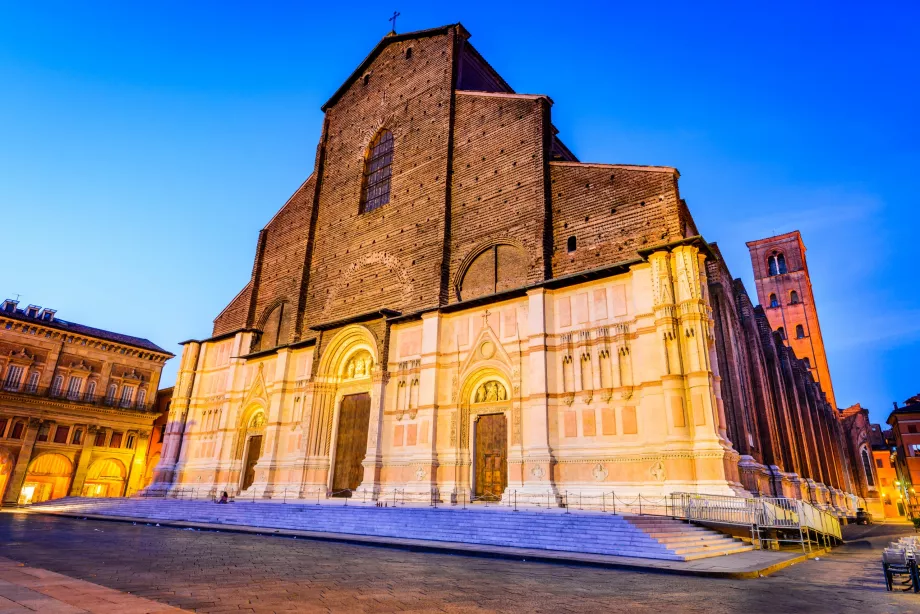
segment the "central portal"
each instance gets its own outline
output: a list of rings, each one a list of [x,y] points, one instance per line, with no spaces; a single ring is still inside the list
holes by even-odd
[[[370,413],[370,395],[366,393],[343,396],[339,416],[332,486],[333,496],[351,497],[351,492],[359,487],[363,478],[363,469],[362,462],[366,456]]]
[[[476,423],[475,442],[475,497],[486,500],[499,500],[507,486],[507,426],[504,414],[481,415]]]

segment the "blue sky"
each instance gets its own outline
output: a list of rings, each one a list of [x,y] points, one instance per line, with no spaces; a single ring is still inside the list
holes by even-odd
[[[388,15],[398,7],[400,32],[461,21],[473,35],[472,42],[518,92],[548,94],[554,99],[553,119],[567,145],[584,161],[676,166],[682,172],[681,189],[705,238],[718,242],[731,270],[754,292],[745,241],[798,228],[803,232],[838,402],[868,405],[875,420],[884,420],[892,402],[920,392],[920,282],[916,247],[920,221],[915,193],[920,137],[916,113],[920,105],[918,4],[906,2],[868,10],[866,3],[771,3],[760,6],[698,3],[522,3],[523,13],[507,3],[365,3],[69,2],[0,3],[0,243],[7,258],[0,274],[0,293],[57,310],[62,318],[146,337],[179,354],[178,340],[208,337],[212,319],[248,280],[257,232],[310,173],[321,126],[320,107],[389,28]],[[170,361],[163,384],[172,383],[179,360]]]

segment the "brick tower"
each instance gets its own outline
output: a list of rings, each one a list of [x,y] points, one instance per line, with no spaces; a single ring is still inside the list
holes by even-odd
[[[813,376],[819,384],[833,407],[837,407],[834,394],[805,254],[806,249],[798,230],[746,243],[750,252],[758,298],[763,307],[772,328],[779,332],[798,357],[807,361]]]

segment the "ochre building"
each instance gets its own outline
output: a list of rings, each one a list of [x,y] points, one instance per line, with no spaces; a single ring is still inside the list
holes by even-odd
[[[99,497],[128,496],[145,485],[144,477],[151,427],[156,417],[153,403],[163,364],[173,355],[147,340],[61,320],[54,310],[31,305],[22,310],[14,300],[6,300],[0,307],[0,495],[3,505],[28,504],[70,495]]]
[[[210,339],[185,341],[164,444],[151,489],[187,489],[259,498],[404,496],[448,502],[515,497],[543,500],[577,491],[586,503],[604,493],[653,497],[683,491],[730,495],[752,492],[804,497],[847,514],[856,506],[831,409],[808,372],[736,286],[715,251],[701,236],[680,193],[674,168],[579,162],[558,137],[549,96],[516,93],[473,47],[462,25],[385,37],[323,107],[325,117],[312,174],[259,233],[251,279],[216,319]],[[714,288],[725,293],[721,320],[714,319]],[[759,401],[776,386],[777,398]]]

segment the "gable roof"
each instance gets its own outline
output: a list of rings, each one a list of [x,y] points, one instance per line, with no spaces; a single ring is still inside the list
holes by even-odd
[[[417,39],[445,34],[452,28],[457,28],[466,38],[470,35],[459,22],[434,28],[399,34],[390,33],[383,37],[367,56],[321,108],[324,113],[339,100],[349,88],[353,82],[361,76],[371,64],[390,43]]]

